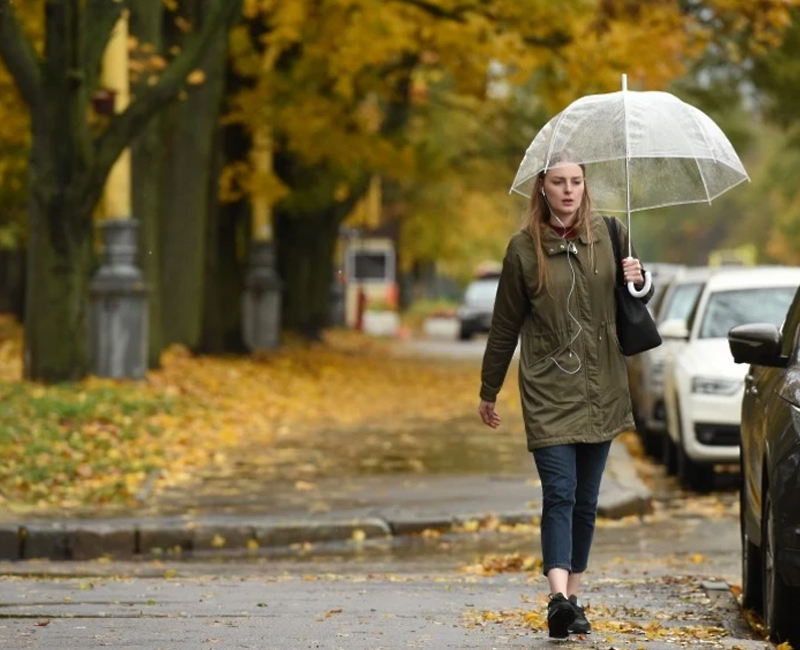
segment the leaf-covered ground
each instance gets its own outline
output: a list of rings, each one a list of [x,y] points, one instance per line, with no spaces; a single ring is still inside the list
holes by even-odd
[[[149,374],[145,382],[126,382],[90,378],[78,384],[46,386],[21,381],[21,328],[6,317],[0,320],[0,509],[11,512],[94,506],[136,506],[144,489],[157,489],[187,482],[197,471],[233,471],[235,462],[245,456],[266,472],[309,479],[337,471],[379,471],[415,470],[414,459],[426,457],[426,437],[409,435],[407,424],[443,423],[477,417],[479,369],[475,360],[463,362],[410,358],[394,353],[394,342],[370,339],[350,332],[331,332],[320,345],[288,341],[281,351],[258,357],[194,357],[178,347],[163,354],[162,368]],[[510,417],[519,409],[513,376],[498,406]],[[519,431],[508,431],[492,434],[499,449],[511,436],[518,445]],[[363,457],[364,449],[382,449],[366,462]]]

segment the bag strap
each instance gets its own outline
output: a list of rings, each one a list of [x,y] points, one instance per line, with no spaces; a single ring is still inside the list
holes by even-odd
[[[617,283],[621,286],[625,286],[622,268],[617,226],[615,218],[603,215],[603,218],[609,233],[616,263],[616,275]]]

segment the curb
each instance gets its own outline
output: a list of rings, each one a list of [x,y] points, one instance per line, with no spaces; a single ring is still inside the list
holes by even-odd
[[[144,518],[131,517],[110,519],[0,523],[0,560],[15,561],[38,559],[63,560],[89,560],[101,558],[124,560],[228,551],[255,551],[268,548],[286,548],[296,545],[354,541],[419,535],[427,531],[459,533],[465,530],[486,530],[506,526],[538,524],[542,508],[533,505],[525,510],[456,512],[459,506],[453,503],[453,513],[400,511],[374,512],[348,517],[333,514],[318,518],[291,516],[245,516],[227,515]],[[598,516],[613,519],[644,515],[652,511],[650,491],[639,478],[627,449],[620,443],[612,448],[598,503]]]
[[[323,520],[287,519],[241,517],[222,523],[216,518],[170,518],[142,520],[33,523],[0,526],[0,560],[15,561],[39,559],[84,561],[101,558],[124,560],[145,557],[180,556],[186,553],[243,550],[255,551],[266,548],[285,548],[300,544],[316,544],[419,535],[426,531],[454,532],[474,521],[478,526],[530,524],[538,521],[538,513],[527,511],[495,514],[458,515],[451,517],[401,517],[390,520],[380,517]]]
[[[635,465],[623,441],[621,441],[610,446],[609,459],[603,481],[613,481],[617,488],[604,496],[598,504],[598,516],[614,519],[619,519],[631,516],[637,516],[642,517],[653,512],[651,490],[643,483],[636,470]]]
[[[378,516],[357,518],[316,520],[304,519],[280,519],[273,517],[232,517],[225,522],[216,517],[103,520],[79,522],[34,522],[15,525],[0,525],[0,560],[15,561],[37,559],[86,561],[101,558],[124,560],[146,557],[179,556],[195,552],[252,551],[268,548],[291,547],[295,545],[353,541],[420,535],[427,531],[442,533],[462,531],[466,528],[482,530],[504,526],[539,524],[540,509],[522,511],[423,516],[400,515],[392,518]],[[598,516],[615,519],[643,513],[650,504],[631,491],[620,491],[598,507]]]

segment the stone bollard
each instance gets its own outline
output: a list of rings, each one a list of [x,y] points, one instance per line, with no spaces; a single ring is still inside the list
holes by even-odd
[[[252,242],[250,257],[250,266],[245,281],[245,291],[243,297],[243,337],[245,344],[251,351],[260,350],[272,350],[280,347],[281,301],[282,284],[275,269],[274,254],[272,243],[268,241]]]
[[[113,378],[144,379],[147,369],[147,351],[148,317],[147,291],[141,271],[136,265],[138,221],[131,219],[105,221],[101,226],[104,245],[104,258],[101,266],[90,283],[89,344],[93,373],[98,376]]]

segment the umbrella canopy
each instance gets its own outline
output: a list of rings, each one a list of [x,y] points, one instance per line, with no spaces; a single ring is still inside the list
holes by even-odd
[[[630,212],[686,203],[709,202],[749,178],[731,143],[716,123],[703,112],[665,91],[627,91],[627,76],[622,75],[622,91],[586,96],[575,101],[549,121],[538,133],[526,151],[510,191],[530,197],[538,174],[565,158],[585,164],[587,184],[595,207],[602,212],[626,212],[629,237],[628,257],[632,249]],[[642,296],[650,289],[651,275],[646,272],[644,289],[637,291],[630,282],[628,288],[633,295]]]
[[[716,123],[704,113],[667,92],[651,91],[626,91],[623,76],[623,91],[587,96],[575,101],[549,121],[539,132],[527,150],[510,191],[530,197],[536,176],[549,168],[551,160],[560,152],[569,151],[575,159],[586,165],[587,184],[596,208],[603,212],[631,212],[672,205],[711,201],[726,191],[749,178],[731,143]]]

